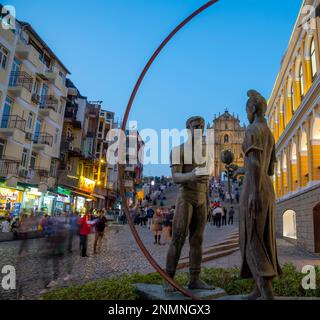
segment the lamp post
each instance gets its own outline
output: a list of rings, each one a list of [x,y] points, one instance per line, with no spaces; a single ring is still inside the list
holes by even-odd
[[[233,172],[233,168],[232,164],[234,160],[234,155],[230,150],[226,150],[221,153],[221,160],[225,165],[228,181],[228,192],[230,197],[230,201],[232,204],[231,187],[231,183],[230,179]]]

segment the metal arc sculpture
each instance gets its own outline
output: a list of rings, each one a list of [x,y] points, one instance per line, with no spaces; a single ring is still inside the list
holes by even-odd
[[[149,252],[143,243],[135,227],[130,214],[128,205],[126,199],[124,184],[123,172],[123,164],[119,164],[120,192],[125,213],[127,217],[128,223],[134,238],[140,249],[148,261],[152,266],[161,276],[164,280],[171,284],[174,288],[185,296],[190,298],[195,299],[191,293],[181,286],[174,281],[160,266],[155,260]],[[160,45],[151,57],[147,63],[139,77],[133,90],[126,108],[125,114],[123,120],[121,131],[125,132],[129,115],[135,98],[138,91],[142,82],[151,66],[157,57],[164,48],[173,37],[187,24],[194,18],[202,12],[210,7],[220,0],[211,0],[199,8],[178,25],[165,39]],[[119,159],[122,159],[122,149],[123,148],[119,147]],[[124,138],[120,134],[119,142],[119,146],[122,146],[123,141],[120,141]]]

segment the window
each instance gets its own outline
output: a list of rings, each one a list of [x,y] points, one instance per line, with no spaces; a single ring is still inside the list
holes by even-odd
[[[225,130],[228,130],[228,123],[225,123]]]
[[[224,143],[229,143],[229,137],[230,136],[226,135],[224,137]]]
[[[33,92],[33,94],[38,94],[39,93],[40,83],[38,79],[36,79],[34,83]]]
[[[56,176],[56,164],[54,160],[51,160],[50,169],[50,174],[53,178],[54,177]]]
[[[316,55],[315,44],[315,43],[314,39],[312,39],[311,46],[311,54],[310,52],[311,60],[311,67],[312,75],[313,79],[314,79],[317,73]]]
[[[292,108],[292,114],[296,113],[295,112],[295,103],[294,88],[293,83],[292,81],[290,93],[291,94]]]
[[[305,92],[304,91],[304,81],[303,68],[303,64],[301,63],[299,72],[300,86],[301,92],[301,96],[303,97]]]
[[[0,66],[2,69],[6,69],[9,53],[9,51],[7,49],[0,45]]]
[[[0,139],[0,159],[2,159],[4,155],[5,145],[5,140]]]
[[[66,78],[64,74],[60,71],[59,70],[59,74],[62,84],[65,84],[66,80]]]
[[[54,143],[57,144],[58,143],[59,135],[59,129],[56,129],[55,134]]]
[[[287,210],[283,215],[283,236],[286,237],[293,239],[297,239],[296,220],[296,213],[292,210]]]
[[[28,151],[27,149],[23,149],[22,157],[21,162],[21,166],[25,168],[27,168],[28,162]]]
[[[33,169],[31,170],[35,169],[37,154],[33,152],[32,153],[30,160],[30,169]]]
[[[32,129],[33,121],[33,114],[34,113],[30,112],[27,120],[27,127],[28,129]]]

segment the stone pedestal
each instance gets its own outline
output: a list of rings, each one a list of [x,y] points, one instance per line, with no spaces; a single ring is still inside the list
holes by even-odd
[[[179,292],[167,293],[164,290],[162,285],[142,284],[135,284],[135,287],[139,294],[141,299],[148,300],[191,300],[190,298],[186,297]],[[223,289],[217,288],[214,290],[189,290],[193,296],[197,299],[204,300],[214,300],[226,296],[226,292]]]

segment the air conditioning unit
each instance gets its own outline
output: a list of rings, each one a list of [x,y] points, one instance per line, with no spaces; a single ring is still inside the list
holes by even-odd
[[[20,169],[19,174],[20,177],[24,178],[28,178],[29,174],[29,170],[25,169]]]
[[[25,137],[26,140],[31,141],[33,140],[33,134],[30,132],[26,132]]]

